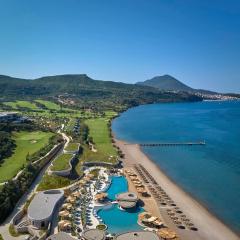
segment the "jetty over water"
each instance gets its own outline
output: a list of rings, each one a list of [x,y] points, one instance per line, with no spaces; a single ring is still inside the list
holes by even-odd
[[[162,147],[167,146],[191,146],[206,145],[205,141],[200,141],[198,142],[169,142],[163,143],[165,142],[159,143],[144,143],[138,144],[142,147],[159,147],[164,146]]]

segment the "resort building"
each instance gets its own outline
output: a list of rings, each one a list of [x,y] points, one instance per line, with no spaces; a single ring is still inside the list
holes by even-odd
[[[159,238],[155,233],[146,231],[137,231],[135,232],[129,232],[121,234],[116,236],[116,240],[159,240]]]
[[[105,240],[105,231],[96,229],[90,229],[85,231],[84,231],[82,236],[84,240]]]
[[[121,193],[116,195],[116,199],[118,202],[119,206],[125,209],[133,208],[136,207],[138,201],[138,197],[136,193],[132,192],[124,192],[126,193]]]
[[[1,112],[0,115],[0,122],[9,122],[18,120],[20,118],[17,112]]]
[[[47,228],[52,219],[53,214],[57,206],[61,199],[63,199],[64,195],[64,191],[62,190],[47,190],[49,191],[45,191],[37,193],[31,202],[28,208],[28,212],[27,215],[32,225],[38,229]]]
[[[69,234],[63,232],[59,232],[59,233],[52,235],[47,238],[47,240],[73,240],[76,238],[72,238]]]

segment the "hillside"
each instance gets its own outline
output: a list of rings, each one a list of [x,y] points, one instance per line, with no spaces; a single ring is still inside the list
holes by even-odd
[[[141,82],[137,82],[136,85],[147,86],[156,88],[160,90],[167,91],[186,92],[190,93],[190,94],[209,95],[214,95],[219,93],[202,89],[195,89],[190,87],[173,77],[169,75],[164,75],[162,76],[157,76],[151,79]],[[229,96],[228,93],[227,96]]]
[[[184,84],[175,78],[169,75],[164,75],[162,76],[157,76],[151,79],[147,80],[143,82],[138,82],[135,84],[140,85],[149,86],[154,87],[159,89],[169,91],[167,90],[176,91],[184,91],[191,92],[195,90]]]
[[[141,104],[159,102],[186,101],[198,101],[202,99],[200,98],[188,93],[172,93],[161,91],[152,87],[133,84],[128,84],[119,82],[95,80],[84,74],[79,74],[75,75],[68,75],[48,76],[31,80],[14,78],[7,76],[0,75],[0,81],[1,101],[12,100],[21,98],[22,99],[49,98],[57,98],[61,95],[61,98],[69,98],[74,99],[75,102],[79,103],[79,106],[86,107],[92,106],[96,107],[100,106],[103,107],[112,107],[116,105],[133,106]]]

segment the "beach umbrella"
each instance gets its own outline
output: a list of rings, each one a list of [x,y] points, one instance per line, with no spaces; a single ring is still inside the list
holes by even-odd
[[[86,181],[83,179],[78,182],[82,185],[86,184]]]
[[[64,211],[59,212],[59,216],[61,217],[65,217],[69,216],[70,213],[68,211],[64,210]]]
[[[163,221],[162,223],[159,219],[156,220],[152,223],[156,226],[162,226],[163,225]]]
[[[180,225],[182,223],[180,221],[176,220],[174,220],[174,222],[176,225]]]
[[[177,236],[176,233],[172,230],[171,230],[168,228],[163,228],[161,229],[157,232],[160,237],[166,240],[171,239],[177,238],[175,237]]]
[[[77,191],[78,192],[74,192],[72,195],[75,197],[80,197],[81,195],[81,193]]]

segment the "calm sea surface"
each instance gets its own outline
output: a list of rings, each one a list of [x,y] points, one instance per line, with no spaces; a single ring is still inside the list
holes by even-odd
[[[201,102],[199,103],[154,104],[141,106],[131,109],[125,112],[118,118],[114,120],[112,125],[113,131],[119,139],[134,143],[157,142],[176,142],[195,141],[206,140],[206,146],[157,147],[146,147],[142,149],[152,160],[156,162],[167,175],[186,191],[202,203],[202,204],[234,230],[240,233],[240,102]]]

